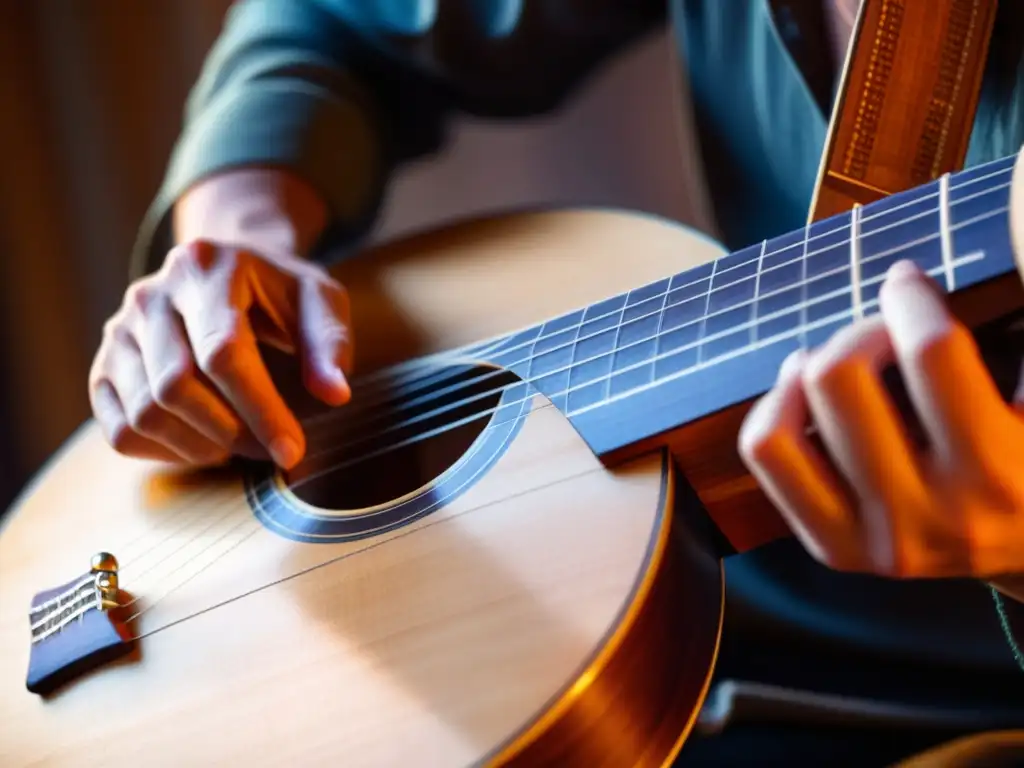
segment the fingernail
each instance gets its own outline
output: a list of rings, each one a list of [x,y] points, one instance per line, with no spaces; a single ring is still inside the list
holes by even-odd
[[[899,279],[913,277],[921,277],[923,273],[921,269],[914,262],[910,260],[903,259],[894,263],[889,269],[887,275],[888,279]]]
[[[346,376],[340,367],[330,366],[328,368],[328,372],[332,385],[342,388],[347,388],[348,385]]]
[[[292,438],[287,436],[283,436],[273,439],[270,446],[270,452],[273,459],[278,465],[285,469],[290,469],[298,462],[301,457],[300,449],[298,443]]]
[[[347,378],[341,368],[333,365],[329,365],[325,367],[325,374],[326,382],[333,391],[334,397],[334,404],[339,405],[347,401],[350,394],[350,389]]]
[[[780,381],[788,380],[800,372],[806,357],[806,351],[802,349],[797,349],[786,357],[780,369],[778,377]]]

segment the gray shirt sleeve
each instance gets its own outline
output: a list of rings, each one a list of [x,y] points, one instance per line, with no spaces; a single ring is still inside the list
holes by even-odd
[[[487,117],[520,117],[551,110],[602,60],[664,19],[664,0],[627,0],[598,3],[520,3],[509,0],[442,4],[434,0],[398,3],[370,3],[353,0],[241,0],[233,6],[187,102],[183,129],[175,146],[162,184],[145,218],[132,256],[134,276],[157,269],[171,243],[170,213],[174,203],[190,186],[213,173],[240,166],[285,167],[312,184],[329,206],[330,224],[320,252],[346,242],[356,242],[373,224],[390,171],[403,162],[435,152],[443,143],[445,116],[455,109]]]

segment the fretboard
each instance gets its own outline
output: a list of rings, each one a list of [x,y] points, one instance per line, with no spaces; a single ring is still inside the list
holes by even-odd
[[[878,291],[888,268],[899,259],[911,259],[952,293],[1014,270],[1008,224],[1009,191],[1013,157],[973,168],[741,250],[704,265],[637,288],[515,334],[487,357],[528,381],[565,413],[599,454],[665,428],[667,420],[679,425],[769,390],[782,360],[794,349],[818,347],[842,326],[878,311]],[[588,433],[588,426],[612,417],[609,406],[627,400],[631,430],[601,430],[602,436]],[[657,389],[657,397],[637,397]]]

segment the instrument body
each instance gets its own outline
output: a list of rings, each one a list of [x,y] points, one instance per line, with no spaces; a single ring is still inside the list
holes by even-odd
[[[639,215],[591,211],[548,212],[470,222],[369,252],[334,270],[352,294],[357,370],[368,375],[426,356],[455,367],[507,368],[534,384],[535,392],[515,400],[506,388],[485,429],[436,446],[453,461],[431,472],[384,458],[375,485],[351,470],[339,487],[317,481],[316,493],[372,501],[343,511],[288,491],[332,468],[331,450],[353,441],[348,416],[320,418],[311,461],[288,479],[248,467],[185,476],[117,456],[90,421],[73,436],[7,515],[0,540],[0,765],[354,765],[663,765],[679,750],[707,693],[721,631],[723,587],[718,540],[705,529],[705,510],[733,549],[746,550],[787,532],[738,457],[734,438],[753,396],[770,383],[787,345],[808,345],[870,311],[887,260],[902,252],[944,279],[959,317],[974,327],[1024,305],[1004,221],[1008,165],[988,168],[825,221],[953,169],[962,161],[995,4],[980,0],[950,0],[927,12],[888,0],[869,0],[859,18],[857,37],[844,77],[808,227],[727,256],[717,245],[674,224]],[[591,307],[616,294],[621,297],[601,400],[576,410],[571,403],[577,352]],[[955,62],[939,68],[927,114],[877,90],[917,87],[867,75],[880,59],[887,74],[894,60]],[[535,372],[561,321],[570,335],[568,366]],[[43,690],[92,652],[115,660],[38,697],[25,689]],[[614,385],[638,374],[646,393],[615,405]],[[669,317],[703,296],[703,306],[690,320],[669,329]],[[63,601],[65,587],[89,603],[81,621]],[[665,352],[669,333],[687,328],[695,334],[683,347]],[[943,36],[914,35],[897,46],[900,29],[917,29],[937,25]],[[662,376],[674,350],[695,359]],[[653,337],[627,339],[647,318],[657,326]],[[632,309],[660,298],[660,309],[629,319]],[[517,345],[515,331],[532,326],[541,331]],[[106,613],[119,584],[126,606]],[[709,274],[679,274],[713,261]],[[511,366],[502,353],[529,350]]]
[[[91,421],[82,427],[34,481],[8,515],[0,539],[0,765],[245,765],[458,766],[478,763],[660,765],[679,748],[706,693],[720,632],[723,584],[718,556],[687,515],[673,515],[677,491],[672,465],[662,449],[610,469],[598,459],[560,412],[537,394],[527,404],[527,415],[490,465],[428,513],[378,534],[309,544],[254,518],[241,470],[182,475],[114,454]],[[624,213],[565,211],[470,222],[380,249],[338,266],[336,275],[351,288],[359,373],[506,333],[722,255],[718,245],[669,222]],[[93,553],[107,550],[120,559],[120,586],[146,610],[130,624],[139,639],[130,654],[39,698],[24,689],[29,656],[28,608],[35,592],[77,578]],[[294,508],[329,519],[358,519],[358,509],[334,514],[292,497]],[[329,428],[310,441],[310,453],[346,438]]]
[[[457,226],[365,254],[336,270],[353,294],[358,377],[351,405],[317,416],[304,469],[284,480],[255,467],[176,477],[113,454],[91,423],[83,428],[26,491],[0,536],[0,764],[122,763],[393,764],[659,765],[671,758],[692,726],[711,679],[722,617],[721,554],[757,546],[785,533],[780,519],[744,468],[736,450],[737,427],[753,400],[770,387],[789,349],[817,345],[850,321],[878,311],[877,290],[888,265],[907,256],[946,285],[954,311],[972,328],[1024,308],[1008,217],[1013,158],[1003,158],[729,254],[676,225],[647,216],[590,210],[525,214]],[[104,607],[119,588],[127,613],[109,626],[136,640],[132,654],[77,678],[45,699],[25,692],[25,669],[35,690],[58,670],[110,647],[107,626],[81,643],[73,610],[49,589],[70,584],[75,595],[86,567],[97,588],[85,597]],[[454,380],[469,369],[513,377],[478,413],[492,416],[478,434],[455,430],[468,399],[369,430],[375,382],[385,381],[400,403],[486,380]],[[418,429],[438,420],[452,422],[409,462],[362,447],[368,433],[387,449],[402,447],[393,427]],[[71,638],[57,656],[32,640],[58,630]],[[357,464],[345,469],[330,456],[348,450]]]

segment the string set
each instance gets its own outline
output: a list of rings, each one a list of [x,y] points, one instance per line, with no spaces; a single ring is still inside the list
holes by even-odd
[[[303,421],[303,425],[312,430],[325,426],[332,426],[335,419],[344,418],[347,426],[364,426],[383,416],[394,415],[398,410],[410,408],[445,396],[469,385],[459,383],[435,390],[434,385],[456,378],[458,374],[452,374],[449,367],[439,371],[432,367],[433,374],[403,383],[403,397],[427,390],[424,394],[404,400],[394,399],[372,402],[374,406],[383,406],[375,409],[364,408],[353,414],[326,413]],[[756,303],[801,286],[799,282],[742,301],[718,311],[703,314],[687,322],[623,345],[617,345],[614,349],[572,362],[568,365],[539,374],[538,378],[550,376],[640,345],[686,328],[699,325],[707,320],[744,307],[755,309]],[[675,354],[694,349],[701,345],[741,330],[754,329],[761,323],[787,314],[802,307],[808,307],[845,294],[848,289],[839,289],[806,302],[798,303],[772,314],[750,319],[745,323],[734,326],[723,332],[703,337],[696,342],[675,349],[666,354]],[[532,351],[514,361],[503,364],[504,369],[495,369],[473,379],[473,383],[503,375],[506,370],[525,364],[529,365],[535,358],[574,347],[585,341],[609,332],[609,327],[586,335],[577,335],[573,340],[545,349],[539,354]],[[632,323],[657,316],[667,310],[690,302],[706,300],[710,294],[739,284],[745,281],[756,279],[757,275],[751,275],[707,291],[689,296],[679,302],[666,302],[655,310],[632,317],[627,322]],[[475,394],[470,398],[443,406],[429,415],[437,415],[474,400],[499,393],[515,384],[510,385]],[[614,315],[621,314],[621,309],[608,313],[594,316],[560,330],[559,336]],[[544,337],[540,337],[502,349],[500,354],[504,355],[517,350],[535,347]],[[432,357],[430,365],[435,366],[447,356],[452,364],[466,353],[463,349]],[[953,231],[1006,211],[1005,207],[954,225]],[[644,300],[652,302],[671,293],[707,279],[703,278],[694,282],[677,286]],[[844,266],[820,273],[806,283],[813,282],[845,272],[848,267]],[[900,247],[865,258],[862,263],[869,263],[899,253]],[[806,257],[810,258],[843,245],[848,245],[848,241],[834,243],[827,248],[806,253]],[[1008,186],[1009,182],[962,199],[957,203],[964,203],[978,196]],[[802,260],[803,256],[766,268],[765,272],[798,263]],[[933,213],[933,211],[919,214],[883,228],[887,229]],[[751,262],[744,262],[722,269],[718,274],[740,267]],[[883,280],[883,276],[860,282],[866,286]],[[369,415],[370,419],[351,423],[349,419]],[[367,396],[354,389],[354,400]],[[657,358],[651,358],[636,365],[644,365],[653,362]],[[416,417],[419,421],[428,415],[422,413]],[[769,253],[765,256],[775,255],[785,249]],[[595,380],[588,380],[585,385],[592,385]],[[938,239],[938,233],[928,239]],[[884,229],[880,229],[867,234],[874,234]]]
[[[302,421],[311,434],[344,419],[346,428],[353,429],[357,437],[351,440],[346,437],[343,445],[309,453],[306,459],[329,456],[362,444],[367,440],[439,415],[485,397],[497,397],[513,387],[522,387],[528,392],[524,397],[479,410],[467,416],[400,441],[386,444],[377,450],[360,454],[326,467],[288,485],[288,489],[293,491],[328,474],[352,467],[376,457],[492,415],[503,409],[510,409],[535,398],[537,393],[532,386],[540,378],[545,378],[582,364],[616,354],[629,347],[659,339],[667,333],[679,331],[680,325],[663,332],[660,330],[651,336],[622,346],[614,345],[612,349],[583,360],[575,361],[556,370],[545,371],[534,379],[522,377],[510,384],[499,386],[447,404],[359,437],[358,432],[386,415],[392,416],[404,414],[413,408],[457,392],[490,377],[507,374],[507,370],[523,364],[529,365],[537,355],[533,351],[544,334],[511,347],[499,347],[502,355],[521,349],[529,351],[519,360],[476,377],[467,382],[454,380],[475,365],[466,361],[478,355],[486,343],[477,343],[461,348],[426,356],[374,372],[353,382],[353,403],[362,403],[359,411],[349,406],[342,410],[349,413],[330,413]],[[211,550],[234,532],[245,534],[188,577],[171,587],[153,601],[138,595],[127,605],[137,604],[145,600],[145,606],[135,612],[128,620],[134,620],[237,548],[264,526],[253,515],[245,500],[238,495],[237,486],[225,492],[225,502],[212,511],[196,502],[212,494],[205,490],[198,499],[187,500],[181,507],[192,506],[193,510],[167,521],[172,532],[123,562],[121,571],[132,575],[131,581],[122,576],[122,584],[133,594],[137,595],[138,580],[149,574],[197,541],[204,541],[200,549],[184,558],[184,563],[159,576],[158,581],[164,581]],[[628,396],[664,381],[653,379],[653,364],[659,359],[679,354],[714,340],[717,335],[710,335],[685,346],[678,347],[620,369],[612,369],[606,374],[554,393],[545,393],[549,401],[531,409],[516,409],[517,415],[510,418],[493,420],[483,429],[482,433],[525,418],[540,407],[551,407],[555,398],[565,397],[567,405],[569,393],[583,387],[610,380],[612,376],[627,370],[648,365],[652,365],[652,381],[616,396]],[[766,242],[759,258],[780,253],[790,248],[803,247],[801,256],[770,268],[774,269],[806,259],[844,244],[850,244],[848,240],[833,243],[826,248],[815,251],[807,250],[807,242],[839,232],[849,227],[841,226],[766,254]],[[575,346],[587,338],[608,332],[609,328],[602,328],[597,334],[582,336],[579,331],[582,326],[604,317],[618,315],[621,327],[625,306],[601,316],[583,319],[575,326],[559,329],[559,335],[576,329],[576,338],[558,347],[545,349],[540,355],[548,355],[561,348],[572,347],[575,359]],[[148,555],[193,527],[199,529],[170,552],[147,560],[141,572],[135,573],[133,567],[141,564]],[[960,188],[1009,174],[1012,167],[1003,160],[994,164],[1006,164],[1005,168],[975,178],[953,188]],[[935,196],[938,192],[914,199],[880,213],[861,217],[861,224],[877,216],[885,215]],[[124,548],[129,550],[160,533],[165,526],[160,524],[128,542]],[[710,294],[755,277],[749,276],[689,297],[678,303],[709,298]],[[953,231],[1006,211],[1006,206],[952,226]],[[1007,181],[951,203],[950,208],[1009,185]],[[922,240],[867,257],[866,262],[895,255]],[[842,290],[784,310],[776,314],[787,314],[804,305],[813,305],[846,292]],[[847,310],[815,322],[824,326],[850,317],[853,310]],[[730,356],[747,352],[754,348],[772,343],[778,339],[770,337],[733,351]],[[752,327],[772,316],[766,316],[727,330],[717,336],[727,335]],[[865,237],[937,211],[933,210],[912,216],[863,235]],[[684,375],[719,362],[721,358],[714,358],[696,366],[679,371],[676,375]],[[757,301],[769,297],[769,293],[721,310],[731,312],[742,306],[753,306]],[[142,633],[147,636],[196,614],[191,614]],[[207,542],[207,533],[226,521],[228,528]],[[257,491],[265,492],[275,480],[273,474],[269,472]],[[669,305],[666,300],[658,310],[639,317],[631,317],[628,322],[634,322],[647,316],[661,314]],[[354,550],[303,570],[304,572],[362,550]],[[808,326],[802,325],[780,336],[789,336],[807,332]],[[669,279],[669,288],[656,298],[663,298],[684,286],[672,287]],[[716,278],[726,272],[749,262],[741,262],[716,272]],[[845,271],[847,267],[814,276],[814,280]],[[685,325],[704,322],[711,314],[701,316]],[[491,346],[515,335],[506,334],[492,341]],[[877,304],[877,300],[864,302],[863,309]],[[942,275],[943,265],[929,271]],[[776,292],[792,290],[797,284],[780,289]],[[292,574],[278,579],[276,583],[298,575]],[[570,418],[575,414],[566,407],[566,416]],[[401,389],[401,396],[394,397],[396,387]],[[882,281],[884,275],[865,282]],[[694,283],[708,280],[705,276]]]

